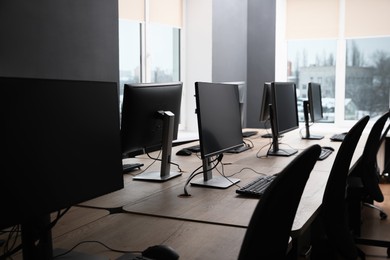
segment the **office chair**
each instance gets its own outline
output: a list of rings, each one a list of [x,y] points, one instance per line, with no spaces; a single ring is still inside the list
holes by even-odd
[[[365,116],[358,121],[349,131],[342,142],[338,151],[331,169],[325,189],[317,223],[319,224],[318,229],[321,233],[313,240],[312,251],[312,259],[337,259],[337,255],[346,259],[356,259],[361,253],[356,246],[353,238],[350,232],[347,215],[346,197],[345,199],[347,177],[351,161],[358,142],[363,131],[369,119],[369,116]],[[334,254],[331,256],[328,254]]]
[[[361,156],[355,164],[351,167],[347,181],[347,197],[349,220],[350,227],[352,232],[355,237],[355,242],[359,244],[383,247],[387,248],[387,253],[390,257],[390,241],[367,239],[360,237],[362,220],[361,214],[362,206],[367,206],[379,210],[381,219],[385,219],[387,215],[381,208],[374,205],[373,201],[383,202],[384,198],[379,185],[380,177],[379,168],[377,164],[377,156],[381,143],[382,139],[381,135],[385,125],[390,115],[390,112],[387,112],[376,121],[371,129]],[[383,134],[385,136],[390,127],[387,127]]]
[[[257,205],[252,216],[246,233],[243,241],[238,260],[256,259],[285,259],[286,257],[289,240],[292,226],[301,197],[308,178],[319,156],[321,149],[319,145],[313,145],[302,152],[282,170],[267,189]]]
[[[370,200],[365,200],[367,201],[363,203],[364,206],[369,207],[375,209],[379,211],[379,215],[381,219],[386,219],[388,216],[386,212],[380,207],[374,204],[373,200],[372,199]],[[385,173],[386,175],[385,170],[387,169],[386,162],[383,168],[381,170],[376,161],[375,166],[376,172],[378,179],[379,183],[380,183],[386,178]],[[390,129],[390,125],[388,125],[382,135],[377,152],[378,154],[381,145],[385,142],[387,134]],[[390,114],[389,112],[389,116],[390,118]]]
[[[383,166],[381,170],[380,168],[380,183],[386,183],[390,182],[389,168],[390,162],[388,159],[387,161],[385,156],[385,161]],[[385,144],[385,151],[386,149],[386,144],[387,134],[390,129],[390,124],[389,124],[384,132],[383,132],[380,143],[383,144]]]

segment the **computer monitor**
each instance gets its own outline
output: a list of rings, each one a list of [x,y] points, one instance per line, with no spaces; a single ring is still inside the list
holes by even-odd
[[[325,136],[318,135],[314,135],[310,134],[309,115],[310,113],[310,118],[313,123],[317,122],[323,118],[322,98],[321,93],[321,85],[317,83],[309,82],[308,87],[308,100],[303,101],[304,114],[305,122],[306,135],[301,138],[306,139],[313,139],[318,140],[323,138]]]
[[[246,84],[244,81],[240,81],[234,82],[235,81],[231,82],[220,82],[218,83],[233,85],[237,85],[239,94],[239,101],[241,118],[241,122],[242,128],[245,128],[246,124],[246,120],[247,100],[247,89]],[[255,130],[243,130],[242,133],[243,137],[249,137],[257,134],[259,132]]]
[[[282,134],[293,130],[298,128],[299,126],[297,107],[296,87],[295,83],[289,82],[271,82],[271,93],[272,103],[270,106],[270,116],[272,135],[272,148],[268,151],[268,155],[280,156],[289,156],[296,153],[298,151],[294,149],[279,149],[279,138]]]
[[[24,259],[52,259],[53,252],[52,248],[50,214],[94,198],[123,188],[122,162],[120,144],[119,99],[117,84],[113,82],[102,82],[0,77],[0,89],[1,109],[3,123],[2,142],[4,150],[2,164],[0,198],[2,198],[0,218],[0,230],[20,224],[22,229],[22,246]]]
[[[260,110],[260,116],[259,121],[264,122],[264,128],[266,129],[271,127],[270,124],[270,105],[272,105],[271,90],[271,82],[265,82],[263,87],[262,100]],[[271,133],[267,133],[262,135],[263,138],[272,138],[272,134]]]
[[[203,168],[203,177],[190,183],[196,185],[220,188],[226,188],[238,182],[238,179],[230,178],[228,179],[221,176],[212,176],[212,158],[215,158],[232,149],[242,146],[243,142],[239,101],[239,94],[237,85],[231,84],[200,82],[195,82],[196,110],[200,145],[200,149]]]
[[[158,181],[165,181],[181,175],[181,173],[170,171],[172,143],[172,141],[177,139],[180,116],[180,112],[182,92],[182,82],[173,82],[171,83],[153,83],[125,84],[122,106],[121,127],[122,154],[127,154],[141,149],[147,152],[152,149],[158,149],[162,147],[162,154],[160,171],[147,171],[133,177],[134,180]]]

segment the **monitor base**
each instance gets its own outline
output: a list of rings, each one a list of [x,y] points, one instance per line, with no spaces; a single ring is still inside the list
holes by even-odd
[[[272,138],[272,136],[273,138],[272,133],[269,133],[261,135],[262,138]],[[279,135],[279,138],[282,138],[283,136],[284,135]]]
[[[206,187],[215,188],[225,189],[239,182],[240,180],[241,179],[225,177],[221,176],[215,176],[217,177],[212,177],[212,178],[208,180],[204,180],[204,178],[201,178],[192,182],[191,181],[191,185],[196,186]]]
[[[227,151],[227,153],[240,153],[250,149],[250,148],[247,144],[243,144],[243,145],[233,149]]]
[[[286,156],[284,157],[290,156],[298,152],[297,150],[291,149],[278,149],[277,151],[273,151],[273,150],[268,151],[267,155],[272,156]]]
[[[159,171],[156,171],[152,172],[145,172],[140,174],[133,177],[133,180],[153,181],[161,182],[166,181],[171,179],[182,175],[182,173],[178,172],[169,172],[169,174],[165,176],[161,176],[161,174]]]
[[[303,136],[302,139],[316,140],[320,140],[324,138],[324,136],[318,135],[311,135],[307,136]]]

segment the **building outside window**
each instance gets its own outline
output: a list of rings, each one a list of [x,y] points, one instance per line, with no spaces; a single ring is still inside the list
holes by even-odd
[[[180,80],[180,29],[165,25],[155,24],[149,24],[149,40],[147,56],[147,60],[149,67],[147,81],[154,82],[171,82]]]
[[[308,0],[277,0],[277,21],[281,21],[277,27],[277,46],[286,46],[286,53],[281,52],[277,55],[285,58],[286,65],[279,64],[276,70],[287,68],[286,77],[277,79],[291,81],[297,84],[299,100],[307,99],[307,82],[313,81],[321,84],[325,122],[334,122],[338,125],[350,125],[364,115],[370,115],[372,120],[389,110],[390,102],[389,94],[390,86],[390,26],[390,17],[387,12],[390,7],[390,1],[373,0],[369,2],[362,0],[320,0],[316,1]],[[278,52],[284,48],[277,48]]]
[[[362,38],[348,39],[346,42],[346,66],[345,89],[345,99],[348,100],[348,104],[345,104],[345,120],[358,120],[363,114],[368,114],[372,117],[377,117],[385,113],[389,108],[390,71],[390,37],[375,37],[371,38]]]
[[[334,122],[335,88],[335,83],[336,65],[335,61],[337,45],[335,40],[293,40],[288,42],[288,61],[287,80],[295,83],[297,87],[297,94],[298,102],[301,103],[305,100],[307,100],[308,83],[313,82],[321,84],[323,111],[324,117],[323,122]],[[303,108],[303,104],[298,104],[299,112],[299,120],[304,122]]]

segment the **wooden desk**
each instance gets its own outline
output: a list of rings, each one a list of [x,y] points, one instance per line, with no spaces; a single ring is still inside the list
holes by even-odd
[[[105,217],[109,216],[109,211],[101,209],[93,209],[75,206],[70,209],[57,223],[52,230],[52,235],[53,241],[56,241],[57,238],[65,237],[70,243],[73,242],[78,241],[78,235],[86,226],[99,220]],[[23,259],[22,251],[20,251],[11,257],[12,259],[19,260]],[[16,235],[12,237],[17,239],[15,245],[21,244],[21,235],[14,234]],[[0,239],[7,240],[9,234],[6,232],[0,235]],[[56,214],[53,213],[51,216],[53,221],[56,217]],[[3,252],[4,248],[0,247],[1,255]],[[68,237],[72,233],[73,238]],[[73,245],[65,248],[70,249],[74,244]],[[54,246],[56,246],[55,242],[54,242]]]
[[[116,250],[131,251],[141,252],[150,246],[162,244],[169,245],[180,255],[180,259],[190,260],[193,259],[222,259],[229,260],[237,259],[246,230],[245,228],[233,227],[188,221],[183,221],[158,217],[154,217],[127,213],[108,214],[99,209],[89,209],[74,207],[70,212],[63,217],[53,229],[53,249],[68,249],[72,248],[81,242],[90,241],[98,241]],[[72,251],[79,255],[79,253],[111,259],[116,259],[123,254],[109,250],[100,244],[95,242],[90,242],[79,245]],[[19,253],[13,256],[13,259],[19,260],[23,259],[20,251]],[[84,222],[87,218],[91,218],[88,222]]]
[[[134,181],[133,176],[141,173],[144,171],[159,171],[161,166],[160,162],[155,161],[151,159],[146,155],[141,155],[134,158],[123,159],[124,163],[141,163],[145,165],[140,170],[136,170],[132,172],[124,174],[124,188],[106,195],[81,203],[81,206],[114,210],[122,208],[124,206],[141,200],[156,193],[161,192],[177,185],[182,185],[186,180],[193,170],[194,165],[198,165],[200,161],[198,157],[194,156],[189,157],[177,156],[176,152],[184,146],[190,146],[191,144],[177,146],[172,148],[172,163],[178,163],[182,172],[182,176],[174,178],[165,182],[154,182]],[[181,171],[174,165],[170,165],[171,171],[177,172]],[[158,152],[153,152],[150,156],[158,157]]]
[[[201,165],[201,160],[195,155],[180,157],[174,154],[181,148],[193,145],[193,143],[172,148],[172,161],[179,164],[184,171],[182,176],[163,183],[133,181],[131,175],[125,175],[125,189],[85,202],[83,206],[109,209],[121,208],[128,213],[110,215],[83,227],[79,232],[87,232],[77,236],[80,241],[90,239],[95,236],[102,240],[112,243],[116,248],[122,247],[134,250],[143,250],[149,245],[164,243],[169,244],[177,250],[183,259],[236,259],[247,226],[259,199],[240,197],[234,192],[237,187],[233,186],[227,189],[217,189],[194,187],[188,187],[191,197],[183,198],[178,196],[183,193],[184,185],[191,172]],[[277,157],[257,158],[266,155],[269,140],[259,137],[265,132],[260,130],[258,135],[248,138],[254,145],[253,149],[240,154],[225,154],[223,159],[225,176],[234,175],[242,181],[237,185],[244,185],[258,176],[249,169],[239,172],[244,168],[249,168],[268,175],[281,171],[294,157]],[[302,235],[314,220],[320,206],[325,186],[336,152],[324,161],[317,162],[305,188],[296,216],[293,226],[292,234],[293,240]],[[300,151],[311,145],[316,144],[331,146],[337,150],[341,143],[329,141],[331,134],[327,134],[323,140],[301,140],[298,130],[286,134],[279,148],[294,148]],[[74,244],[68,233],[57,240],[59,246],[67,248]],[[144,155],[136,158],[126,159],[133,162],[141,162],[145,164],[144,169],[150,164],[151,160]],[[147,232],[139,238],[133,241],[131,235],[139,236],[139,231]],[[96,246],[91,246],[86,252],[97,252]],[[150,169],[159,170],[159,162],[152,165]],[[362,148],[357,148],[356,158]],[[215,169],[212,174],[217,175]],[[171,170],[176,168],[172,165]],[[168,223],[163,225],[157,223]]]
[[[117,250],[134,251],[143,251],[149,246],[161,244],[169,245],[179,253],[180,259],[184,259],[188,260],[193,259],[237,259],[241,245],[246,229],[242,228],[232,227],[187,221],[182,221],[164,218],[125,213],[119,213],[106,216],[88,224],[76,230],[55,238],[54,243],[54,248],[71,248],[78,243],[82,241],[99,241]],[[122,253],[113,252],[96,243],[86,243],[76,248],[75,251],[96,255],[106,256],[112,259],[117,259]]]
[[[227,189],[213,189],[190,186],[188,189],[192,196],[182,198],[178,195],[183,194],[184,182],[135,202],[127,204],[122,208],[127,212],[138,213],[155,216],[159,216],[187,220],[191,220],[240,227],[247,227],[249,223],[252,213],[258,202],[258,199],[243,197],[236,194],[235,190],[239,187],[233,186]],[[268,143],[268,139],[256,137],[250,138],[255,147],[251,150],[238,154],[226,154],[221,162],[229,164],[223,167],[225,175],[234,175],[242,181],[238,185],[244,185],[257,177],[256,173],[248,169],[237,174],[236,173],[246,167],[268,175],[276,173],[282,170],[295,156],[287,157],[277,157],[257,158],[256,154],[265,155],[268,148],[266,148],[259,152],[259,147],[262,147]],[[303,194],[302,198],[293,227],[293,232],[299,232],[305,226],[310,224],[321,203],[324,190],[326,184],[329,171],[336,153],[333,153],[330,157],[323,161],[319,161],[316,165],[308,181],[307,186]],[[324,139],[319,141],[307,140],[301,140],[295,131],[287,134],[283,140],[290,146],[301,150],[310,145],[320,142],[329,145],[329,139]],[[197,163],[191,168],[195,169],[201,165],[201,161],[194,155],[190,157],[184,157],[180,160],[184,164],[186,160],[192,160],[187,164],[193,164],[193,158],[197,158]],[[218,175],[218,171],[213,170],[213,176]],[[340,143],[334,143],[333,146],[337,147]],[[222,168],[218,167],[219,171],[222,172]]]
[[[179,164],[183,172],[182,176],[163,183],[134,181],[131,174],[124,174],[125,186],[122,190],[79,204],[90,209],[74,207],[57,225],[53,231],[54,247],[70,248],[79,242],[89,240],[100,241],[116,249],[141,251],[154,244],[166,244],[172,246],[180,255],[182,259],[236,259],[252,213],[259,199],[240,197],[235,192],[236,186],[225,189],[217,189],[194,187],[187,187],[192,197],[184,198],[178,196],[183,193],[184,184],[191,172],[201,165],[201,161],[196,155],[181,157],[175,155],[176,151],[184,147],[194,145],[192,143],[172,148],[172,161]],[[250,169],[238,172],[244,168],[250,168],[268,175],[281,171],[294,157],[277,157],[257,158],[265,155],[268,147],[269,139],[258,137],[265,132],[260,130],[257,136],[247,138],[255,144],[253,149],[240,154],[225,154],[223,159],[225,176],[233,174],[242,181],[237,184],[242,186],[258,176]],[[317,162],[305,188],[293,225],[292,236],[294,240],[303,234],[308,228],[314,219],[321,204],[322,197],[327,180],[336,152],[328,158]],[[279,148],[292,147],[300,151],[313,144],[328,145],[337,149],[341,143],[329,142],[330,134],[326,134],[323,140],[301,140],[298,130],[286,134]],[[75,249],[78,251],[106,256],[115,259],[122,254],[112,252],[97,244],[86,244]],[[143,170],[153,161],[143,155],[124,161],[144,163]],[[354,159],[358,158],[364,146],[364,141],[360,141]],[[159,170],[160,163],[151,164],[150,170]],[[108,214],[122,209],[127,213]],[[176,170],[176,166],[171,166],[171,170]],[[321,131],[311,131],[316,134]],[[215,169],[212,174],[217,175]],[[133,173],[138,174],[140,170]]]

